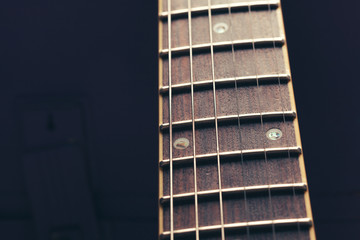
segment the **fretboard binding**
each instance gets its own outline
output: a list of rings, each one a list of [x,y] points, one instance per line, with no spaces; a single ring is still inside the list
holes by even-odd
[[[243,222],[227,224],[224,225],[224,228],[228,230],[242,229],[248,227],[266,227],[274,225],[277,226],[290,226],[299,224],[305,226],[309,226],[309,228],[312,224],[312,220],[309,218],[294,218],[290,219],[283,219],[271,220],[257,221]],[[221,229],[221,225],[214,225],[210,226],[205,226],[199,227],[199,231],[204,232],[220,230]],[[185,229],[182,229],[174,230],[174,234],[179,235],[191,234],[195,233],[195,228],[189,228]],[[169,237],[170,233],[171,232],[167,231],[161,234],[161,238],[164,239]]]
[[[293,190],[291,189],[300,190],[304,190],[308,189],[306,183],[292,183],[290,184],[274,184],[266,185],[248,186],[244,187],[228,188],[221,189],[222,194],[223,193],[230,194],[234,194],[244,192],[244,191],[249,192],[258,192],[270,190]],[[205,197],[217,196],[220,192],[219,188],[214,190],[200,191],[197,192],[198,196]],[[174,200],[184,200],[195,197],[195,192],[192,192],[190,193],[177,194],[173,195]],[[164,204],[165,203],[169,202],[170,198],[170,196],[165,196],[160,199],[160,203]]]
[[[280,117],[291,118],[295,118],[296,116],[296,112],[294,111],[280,111],[278,112],[272,112],[256,113],[244,114],[236,115],[218,116],[217,118],[218,122],[229,122],[237,120],[253,120],[261,118],[261,117],[266,118],[276,118]],[[192,120],[182,120],[184,121],[180,121],[172,122],[172,127],[175,128],[179,128],[188,127],[192,125]],[[212,123],[215,121],[215,117],[209,117],[207,118],[202,118],[196,119],[194,120],[196,124],[207,124]],[[165,123],[160,125],[160,129],[163,130],[167,130],[169,127],[169,123]]]
[[[221,151],[219,155],[222,157],[234,157],[244,155],[242,156],[255,155],[263,155],[264,153],[269,154],[274,153],[272,154],[281,153],[289,153],[287,152],[293,153],[300,154],[302,150],[300,146],[296,146],[298,147],[286,147],[272,148],[252,149],[242,150],[236,151],[222,152]],[[185,156],[187,157],[174,158],[172,159],[174,163],[185,163],[193,160],[195,156]],[[210,154],[206,154],[196,155],[196,159],[199,160],[211,159],[216,157],[218,153],[208,153]],[[160,162],[160,166],[163,167],[168,165],[169,163],[169,159],[165,159],[161,161]]]
[[[253,42],[256,45],[267,45],[273,46],[274,42],[277,45],[282,45],[286,42],[285,41],[284,37],[278,37],[274,38],[264,38],[248,39],[242,40],[228,41],[209,43],[192,45],[191,47],[189,46],[184,46],[180,47],[172,48],[171,49],[172,54],[185,53],[189,52],[190,48],[194,51],[206,50],[211,48],[209,47],[213,46],[215,48],[213,49],[231,47],[232,45],[237,46],[252,46]],[[164,49],[159,52],[159,53],[161,57],[167,56],[169,49]]]
[[[268,7],[269,5],[273,8],[279,6],[280,2],[275,0],[276,1],[270,1],[246,2],[223,4],[212,5],[210,8],[211,10],[224,11],[228,10],[229,8],[232,9],[244,8],[245,9],[249,7]],[[179,10],[174,10],[169,12],[167,11],[163,12],[159,14],[159,18],[166,21],[170,12],[171,17],[187,17],[189,10],[189,9],[178,9]],[[210,7],[206,6],[200,6],[202,7],[197,7],[191,8],[190,11],[192,14],[201,13],[207,13]]]
[[[217,79],[215,80],[216,84],[234,84],[235,80],[238,83],[248,83],[252,82],[256,83],[257,79],[259,82],[270,81],[276,81],[280,80],[282,82],[286,82],[290,81],[290,75],[288,74],[269,74],[265,75],[260,75],[256,76],[256,75],[227,78]],[[175,90],[183,90],[190,89],[191,87],[191,83],[183,83],[181,84],[176,84],[172,85],[172,89]],[[194,87],[203,87],[212,86],[213,82],[213,80],[203,80],[205,81],[201,81],[195,82],[193,83]],[[169,90],[169,86],[164,86],[160,88],[160,93],[164,94],[168,92]]]

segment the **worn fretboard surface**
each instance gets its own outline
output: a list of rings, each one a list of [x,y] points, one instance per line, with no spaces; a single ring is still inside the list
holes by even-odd
[[[160,146],[160,200],[160,220],[159,235],[160,239],[207,240],[264,239],[315,239],[295,106],[280,6],[279,1],[207,0],[160,0],[159,9],[159,46]]]

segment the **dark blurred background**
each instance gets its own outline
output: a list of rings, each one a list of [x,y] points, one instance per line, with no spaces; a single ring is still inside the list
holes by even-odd
[[[144,0],[135,1],[95,0],[5,0],[0,3],[0,109],[0,240],[74,240],[157,239],[157,234],[157,56],[157,2]],[[344,3],[335,0],[311,1],[297,1],[283,0],[283,7],[291,65],[314,217],[318,239],[360,239],[360,200],[359,99],[359,42],[360,2]]]

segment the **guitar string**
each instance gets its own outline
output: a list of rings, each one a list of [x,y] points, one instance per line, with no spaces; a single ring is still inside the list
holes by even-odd
[[[192,133],[193,149],[194,163],[193,161],[194,168],[193,166],[194,176],[194,193],[195,215],[195,230],[196,240],[200,240],[199,233],[199,226],[198,207],[198,203],[197,182],[197,168],[196,153],[195,132],[195,126],[194,95],[193,74],[193,60],[192,39],[192,28],[191,23],[192,25],[191,6],[191,0],[188,0],[188,22],[189,30],[188,28],[189,34],[189,44],[190,66],[190,70],[191,92],[191,98],[192,120]]]
[[[218,125],[217,113],[216,100],[216,87],[215,80],[214,59],[213,39],[212,32],[212,25],[211,4],[211,0],[208,0],[208,8],[209,28],[210,40],[211,62],[212,75],[213,89],[214,111],[215,124],[216,144],[217,160],[218,176],[219,198],[220,211],[221,233],[221,240],[225,240],[224,218],[223,209],[222,189],[221,180],[221,166],[220,161],[219,146]]]
[[[252,12],[250,2],[248,5],[248,9],[250,21],[250,30],[252,42],[252,50],[254,58],[255,66],[256,84],[257,92],[257,96],[259,107],[261,126],[261,133],[263,134],[266,132],[264,131],[263,116],[261,107],[260,96],[260,88],[258,75],[257,62],[257,57],[256,53],[254,35],[253,31],[252,16]],[[271,175],[270,177],[271,171],[269,171],[269,166],[267,157],[266,148],[265,138],[262,136],[264,140],[263,141],[264,152],[265,166],[266,175],[268,186],[269,208],[269,214],[272,215],[272,219],[275,219],[275,213],[273,207],[272,201],[271,190],[269,186],[271,177]],[[276,231],[274,223],[272,223],[271,226],[273,239],[276,240]]]
[[[245,186],[244,162],[244,161],[242,145],[241,126],[240,113],[241,111],[238,96],[238,84],[235,77],[236,77],[236,62],[235,55],[233,29],[234,24],[232,18],[232,14],[231,9],[230,0],[227,0],[228,4],[229,21],[230,25],[229,27],[230,31],[230,35],[231,47],[232,55],[233,75],[235,79],[234,81],[235,95],[236,104],[237,116],[238,131],[239,137],[239,142],[241,169],[241,176],[243,185]],[[249,218],[248,208],[247,203],[247,194],[246,189],[244,189],[243,194],[244,199],[245,217],[247,223],[246,228],[246,233],[247,239],[250,239],[250,229],[248,224]]]
[[[283,98],[281,89],[280,72],[280,68],[278,62],[278,58],[276,54],[276,46],[275,41],[272,42],[273,46],[272,50],[273,52],[273,60],[275,67],[275,71],[277,74],[278,89],[278,93],[280,97],[280,101],[283,114],[284,132],[284,134],[286,138],[286,143],[290,148],[290,144],[288,130],[286,126],[286,120],[284,111],[286,110],[285,102],[283,102]],[[274,21],[270,3],[268,3],[268,8],[269,20],[271,27],[272,38],[274,39],[275,37],[275,32],[273,24],[278,22],[276,18],[276,16]],[[299,206],[300,204],[296,196],[295,187],[293,187],[292,190],[293,198],[293,202],[296,213],[297,216],[300,217],[300,209],[295,206]],[[296,183],[296,179],[295,172],[296,168],[292,169],[292,180],[294,184]],[[292,162],[290,151],[288,148],[287,154],[288,160],[291,165],[295,165]],[[301,239],[300,227],[300,223],[299,222],[297,223],[298,239]],[[275,12],[276,15],[277,17],[277,13]]]
[[[174,240],[174,211],[173,190],[173,170],[172,141],[172,89],[172,76],[171,67],[172,69],[171,60],[171,7],[171,0],[167,0],[168,2],[168,40],[168,74],[169,96],[169,148],[170,176],[170,240]]]

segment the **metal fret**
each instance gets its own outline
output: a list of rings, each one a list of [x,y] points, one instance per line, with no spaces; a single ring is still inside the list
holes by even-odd
[[[245,191],[248,192],[255,192],[266,191],[269,189],[273,190],[271,191],[282,190],[302,190],[306,191],[307,187],[306,183],[292,183],[290,184],[272,184],[268,185],[248,186],[244,187],[228,188],[221,189],[221,191],[218,189],[213,190],[201,191],[197,192],[197,196],[208,197],[214,196],[216,195],[220,192],[224,193],[231,194],[241,193]],[[189,193],[185,193],[173,195],[174,201],[177,200],[185,200],[190,198],[194,198],[195,194],[196,193],[193,192]],[[160,199],[160,203],[163,204],[168,203],[170,199],[170,196],[164,196]]]
[[[236,40],[232,41],[214,42],[213,44],[208,43],[193,45],[192,47],[193,51],[197,51],[210,50],[211,46],[211,45],[216,49],[230,47],[233,45],[238,47],[251,46],[253,42],[257,45],[269,45],[273,46],[274,42],[277,46],[282,46],[285,42],[285,41],[284,37],[276,37],[274,38],[259,38],[252,40],[253,39]],[[190,46],[184,46],[180,47],[172,48],[171,51],[173,54],[188,53],[190,48]],[[167,56],[169,49],[164,49],[159,52],[161,57]]]
[[[242,9],[247,9],[249,5],[252,7],[262,7],[266,8],[270,5],[271,7],[276,8],[280,5],[280,1],[276,0],[270,0],[270,1],[244,2],[237,3],[223,4],[219,4],[210,6],[210,11],[211,10],[216,11],[225,11],[229,9],[239,9],[244,8]],[[178,9],[180,10],[176,10],[163,12],[159,14],[159,18],[162,20],[167,20],[167,18],[169,14],[174,17],[187,17],[187,16],[189,9]],[[200,6],[202,7],[198,7],[190,8],[191,13],[194,14],[207,13],[209,9],[209,7],[207,6]]]
[[[309,227],[312,226],[312,220],[309,218],[296,218],[292,219],[283,219],[269,220],[259,221],[241,222],[237,223],[225,224],[223,225],[226,230],[230,230],[241,229],[248,227],[268,227],[273,225],[278,226],[296,226],[296,224],[298,224]],[[221,229],[221,225],[215,225],[211,226],[207,226],[199,227],[199,231],[202,232],[208,232],[212,231],[219,230]],[[195,228],[186,228],[188,229],[184,229],[174,230],[174,234],[177,235],[184,235],[191,234],[195,232]],[[161,236],[162,239],[168,239],[170,234],[171,233],[167,231],[162,233]]]
[[[241,153],[243,156],[256,155],[264,155],[265,153],[270,154],[280,154],[284,153],[287,154],[288,152],[292,153],[299,154],[303,151],[302,150],[300,146],[296,146],[298,147],[291,147],[271,148],[251,149],[235,151],[225,152],[221,152],[218,154],[222,157],[232,157],[241,156]],[[174,158],[171,160],[175,163],[173,164],[186,163],[190,161],[193,161],[194,156],[185,156],[187,157]],[[208,154],[195,155],[198,160],[205,160],[212,159],[216,158],[217,154],[218,153],[210,153]],[[165,159],[161,161],[160,162],[160,166],[163,167],[169,165],[169,159]]]
[[[296,116],[296,112],[294,111],[283,111],[285,112],[279,111],[281,112],[274,112],[256,113],[244,114],[236,115],[218,116],[217,118],[218,122],[229,122],[239,120],[237,119],[244,120],[248,120],[257,119],[261,117],[266,118],[276,118],[280,117],[291,118],[295,118]],[[191,126],[192,122],[192,120],[184,120],[182,121],[172,122],[172,127],[175,128],[182,128]],[[215,119],[215,117],[207,117],[209,118],[205,118],[195,119],[195,123],[198,124],[206,124],[213,123]],[[165,123],[160,125],[160,129],[163,130],[167,130],[169,127],[169,123]]]
[[[234,81],[237,81],[237,83],[249,83],[253,82],[256,83],[256,77],[255,75],[253,76],[244,76],[232,78],[215,79],[216,84],[223,84],[225,85],[234,83]],[[286,74],[269,74],[267,75],[259,75],[258,78],[259,82],[270,82],[274,81],[278,82],[279,79],[282,82],[286,82],[290,81],[290,75]],[[181,90],[185,90],[190,89],[191,85],[191,83],[184,83],[180,84],[176,84],[172,85],[172,90],[178,91]],[[211,87],[214,81],[210,80],[207,80],[203,81],[193,82],[194,87]],[[169,87],[168,86],[164,86],[160,88],[160,93],[163,94],[168,92],[169,91]]]

